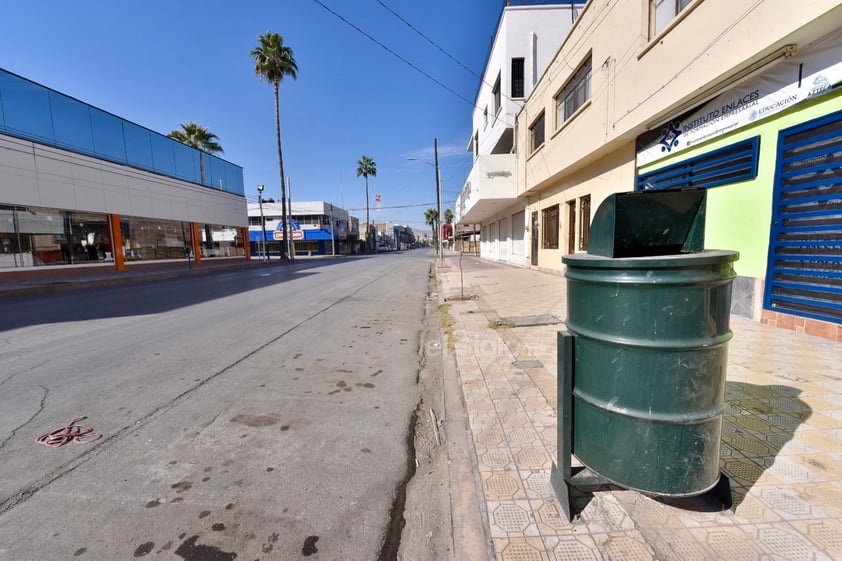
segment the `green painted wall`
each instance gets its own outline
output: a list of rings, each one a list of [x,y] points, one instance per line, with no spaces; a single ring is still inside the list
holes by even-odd
[[[739,251],[741,259],[734,265],[739,276],[766,277],[777,149],[778,131],[817,118],[842,109],[842,91],[837,91],[808,102],[803,103],[787,111],[735,132],[686,150],[674,156],[639,169],[639,173],[646,173],[758,135],[760,136],[760,156],[757,176],[754,180],[735,183],[709,189],[707,203],[705,246],[710,249],[727,249]]]

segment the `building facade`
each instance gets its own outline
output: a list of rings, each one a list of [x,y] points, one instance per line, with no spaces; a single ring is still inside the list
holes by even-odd
[[[59,275],[68,265],[124,268],[141,262],[189,259],[198,265],[205,258],[247,257],[245,200],[243,193],[242,168],[14,74],[0,69],[0,274],[30,273],[37,270]]]
[[[739,250],[732,311],[758,320],[821,334],[837,334],[842,318],[842,85],[842,6],[839,0],[822,0],[793,4],[787,1],[642,0],[637,2],[589,1],[517,117],[517,194],[527,202],[530,265],[561,272],[561,255],[587,250],[591,214],[611,192],[676,188],[708,188],[706,247]]]
[[[346,210],[322,201],[294,202],[288,205],[291,213],[292,238],[296,255],[338,255],[355,253],[358,237],[358,220],[352,218]],[[272,200],[268,202],[248,204],[249,237],[252,256],[280,256],[281,246],[284,236],[281,204]],[[263,228],[261,224],[261,214],[265,222],[266,240],[266,250],[263,249]]]
[[[515,132],[516,116],[563,39],[572,27],[585,2],[577,1],[553,4],[526,1],[503,7],[478,91],[473,116],[473,133],[467,147],[474,157],[473,166],[456,202],[454,216],[459,228],[460,240],[469,241],[476,237],[480,239],[480,253],[482,257],[520,265],[526,265],[525,226],[525,200],[517,197]]]

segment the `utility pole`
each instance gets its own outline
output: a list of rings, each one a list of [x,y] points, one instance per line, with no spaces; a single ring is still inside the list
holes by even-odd
[[[441,234],[441,193],[440,170],[438,158],[437,143],[437,138],[434,138],[434,152],[436,176],[436,190],[437,212],[436,226],[437,231],[435,239],[438,240],[437,247],[437,254],[440,258],[443,257]]]
[[[335,238],[334,225],[333,208],[332,203],[328,203],[330,204],[330,232],[331,236],[332,256],[335,256]]]

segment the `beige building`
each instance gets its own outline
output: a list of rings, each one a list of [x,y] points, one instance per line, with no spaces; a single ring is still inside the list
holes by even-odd
[[[737,313],[775,324],[781,312],[837,324],[842,323],[842,299],[840,291],[842,212],[824,216],[824,222],[832,222],[837,235],[825,235],[822,260],[831,262],[826,275],[836,280],[813,283],[832,286],[820,294],[808,286],[777,283],[776,234],[769,232],[785,208],[775,203],[786,188],[785,159],[778,152],[791,128],[815,122],[817,144],[842,142],[842,2],[838,0],[637,0],[590,0],[517,115],[516,196],[526,200],[528,266],[562,271],[562,255],[586,250],[592,214],[609,193],[656,188],[708,187],[707,246],[741,251],[734,299]],[[814,153],[827,159],[815,172],[822,178],[810,187],[841,193],[842,151],[824,148]],[[667,170],[675,180],[656,182],[656,170]],[[711,179],[705,182],[693,166],[707,165]],[[837,203],[823,194],[822,210]]]

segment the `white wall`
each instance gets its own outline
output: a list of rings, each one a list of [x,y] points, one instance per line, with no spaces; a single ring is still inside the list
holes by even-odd
[[[11,137],[0,135],[0,201],[6,204],[124,215],[166,220],[173,220],[241,227],[247,226],[246,200],[242,197],[101,160]]]
[[[489,154],[505,128],[513,128],[517,114],[524,98],[510,99],[511,89],[511,58],[524,57],[525,97],[528,97],[537,79],[552,59],[563,39],[572,27],[571,6],[549,6],[512,6],[505,9],[492,46],[478,93],[473,116],[473,132],[479,131],[479,154]],[[499,73],[501,77],[501,111],[495,121],[493,108],[494,103],[492,90]],[[484,124],[484,107],[489,107],[488,125]],[[575,11],[581,11],[583,6],[576,6]]]

